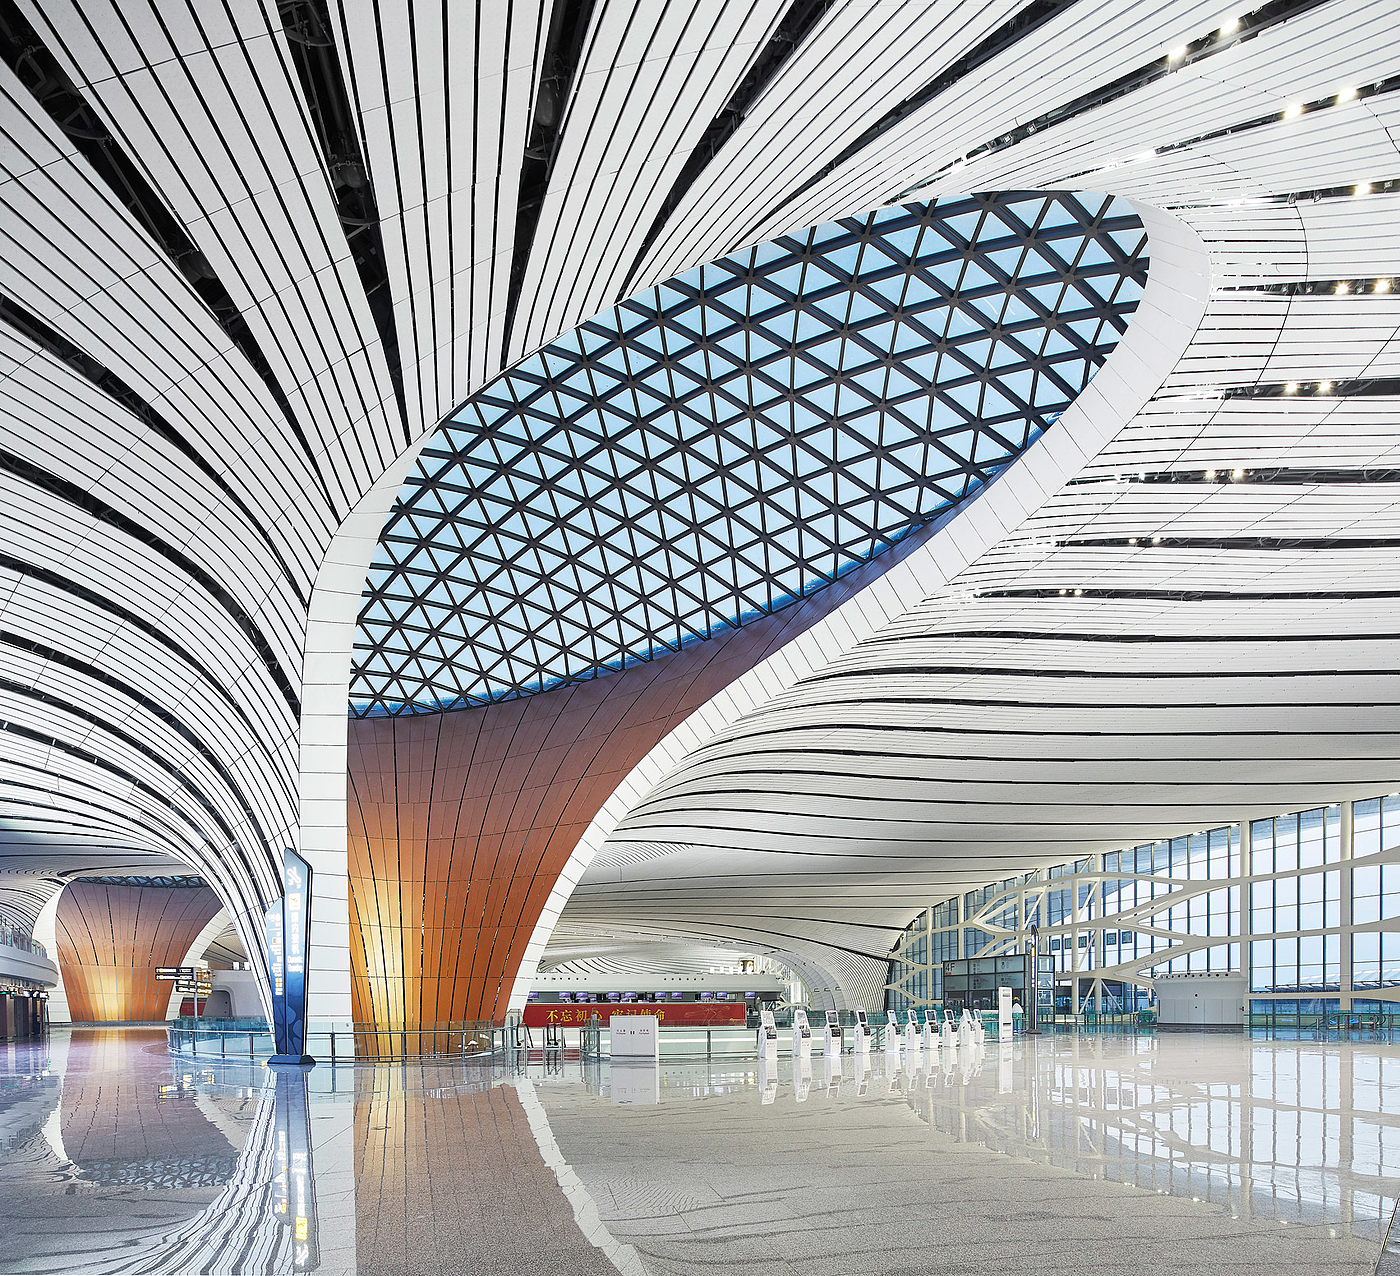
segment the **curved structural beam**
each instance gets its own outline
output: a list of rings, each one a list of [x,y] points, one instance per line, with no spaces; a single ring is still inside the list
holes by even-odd
[[[220,908],[208,921],[190,943],[184,953],[176,964],[180,966],[193,966],[204,958],[204,954],[215,938],[229,927],[229,919],[224,909]],[[178,1018],[186,994],[179,992],[177,987],[172,984],[163,1017],[168,1020]]]
[[[308,975],[308,1017],[327,1023],[356,1022],[351,993],[352,945],[346,790],[349,720],[347,711],[354,637],[366,575],[384,524],[426,433],[417,445],[406,450],[361,499],[332,540],[314,585],[308,614],[302,680],[302,715],[297,770],[300,851],[313,868],[310,967]]]

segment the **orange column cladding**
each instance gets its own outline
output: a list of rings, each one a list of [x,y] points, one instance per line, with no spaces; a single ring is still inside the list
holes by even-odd
[[[65,886],[55,912],[58,960],[72,1019],[76,1022],[119,1022],[164,1020],[173,984],[155,979],[155,967],[179,965],[207,923],[218,913],[222,905],[214,890],[204,886],[142,886],[87,882],[80,879]]]

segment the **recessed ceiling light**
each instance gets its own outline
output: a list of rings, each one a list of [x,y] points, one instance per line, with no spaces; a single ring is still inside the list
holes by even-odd
[[[1336,295],[1347,295],[1350,291],[1350,287],[1348,283],[1344,281],[1338,283],[1335,288]]]
[[[1285,119],[1290,119],[1295,118],[1302,113],[1303,109],[1302,104],[1291,103],[1283,111],[1281,116]]]
[[[1364,182],[1357,185],[1354,192],[1356,196],[1362,196],[1370,194],[1372,190],[1372,185],[1368,182]]]
[[[1324,393],[1330,393],[1334,384],[1329,380],[1327,381],[1322,381],[1318,383],[1318,391]]]
[[[1231,475],[1232,479],[1236,481],[1243,479],[1245,475],[1245,470],[1241,468],[1236,468],[1232,470]]]
[[[1290,393],[1288,394],[1296,393],[1298,386],[1296,382],[1290,381],[1284,386],[1285,393]]]
[[[1217,476],[1217,472],[1213,469],[1205,470],[1204,477],[1205,481],[1214,481]]]
[[[1167,56],[1170,61],[1178,61],[1185,57],[1188,50],[1186,45],[1181,45],[1170,49]]]
[[[1232,17],[1225,20],[1219,28],[1219,34],[1222,36],[1227,36],[1234,33],[1240,27],[1240,20],[1236,17]]]
[[[1374,291],[1378,293],[1388,292],[1391,288],[1391,280],[1387,278],[1376,280],[1374,287]]]
[[[1344,87],[1337,92],[1336,101],[1340,103],[1352,100],[1357,96],[1357,90],[1353,87]]]
[[[1163,538],[1160,535],[1152,537],[1152,544],[1160,544],[1162,539]]]

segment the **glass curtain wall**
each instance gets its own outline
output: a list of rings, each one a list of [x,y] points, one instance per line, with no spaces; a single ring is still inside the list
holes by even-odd
[[[1254,1013],[1400,1010],[1400,793],[1248,821],[1211,829],[1062,864],[984,886],[926,908],[908,926],[891,954],[887,1005],[894,1010],[941,1001],[941,962],[952,958],[1022,951],[1034,928],[1042,957],[1051,956],[1066,1009],[1132,1009],[1151,1000],[1154,977],[1168,974],[1229,972],[1247,975]]]

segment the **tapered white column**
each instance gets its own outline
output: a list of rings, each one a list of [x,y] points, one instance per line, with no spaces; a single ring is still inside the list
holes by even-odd
[[[1353,974],[1352,938],[1353,934],[1353,872],[1352,867],[1354,840],[1354,807],[1351,801],[1340,802],[1339,939],[1339,965],[1340,1011],[1349,1012],[1352,1006]]]

